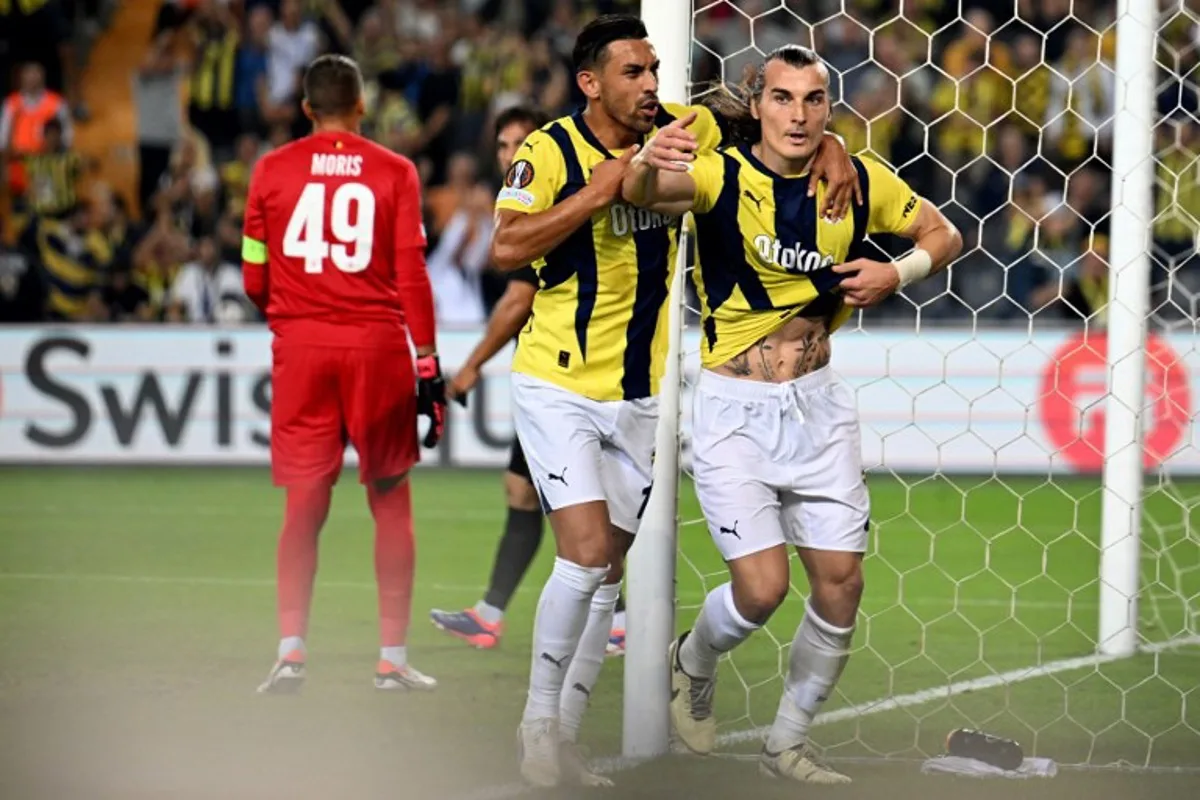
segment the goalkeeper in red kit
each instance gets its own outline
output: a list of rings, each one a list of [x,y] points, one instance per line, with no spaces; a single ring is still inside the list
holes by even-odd
[[[425,265],[419,182],[414,164],[359,135],[364,108],[362,75],[352,59],[324,55],[311,63],[304,76],[304,113],[313,121],[313,134],[264,155],[252,175],[244,224],[243,267],[246,293],[265,314],[272,333],[271,463],[274,483],[286,487],[286,512],[278,548],[278,610],[281,641],[277,661],[259,692],[295,692],[305,680],[306,634],[317,560],[317,545],[348,440],[358,452],[360,476],[375,523],[375,554],[381,646],[374,684],[378,689],[433,689],[437,682],[408,665],[405,644],[410,617],[415,545],[408,471],[419,460],[418,414],[431,418],[424,445],[434,446],[443,432],[446,393],[436,352],[432,295]],[[416,351],[415,371],[409,336]]]

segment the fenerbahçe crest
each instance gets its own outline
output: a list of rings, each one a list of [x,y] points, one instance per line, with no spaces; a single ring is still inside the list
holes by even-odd
[[[505,176],[503,187],[499,194],[498,200],[505,200],[512,199],[527,207],[532,206],[534,202],[534,196],[526,188],[532,183],[534,176],[534,167],[530,161],[522,159],[512,163]]]

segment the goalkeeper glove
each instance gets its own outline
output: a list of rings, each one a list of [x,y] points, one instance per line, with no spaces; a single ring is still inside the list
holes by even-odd
[[[418,415],[430,417],[430,426],[423,440],[423,445],[428,448],[436,446],[444,431],[447,404],[445,383],[440,366],[440,362],[436,354],[418,357],[416,363],[418,379]]]

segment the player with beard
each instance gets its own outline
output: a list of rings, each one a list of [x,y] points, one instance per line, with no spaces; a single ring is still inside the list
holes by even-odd
[[[588,101],[585,109],[554,121],[525,139],[498,198],[492,262],[506,271],[532,264],[540,280],[530,323],[522,332],[512,367],[514,422],[556,539],[557,558],[539,601],[534,627],[529,694],[519,730],[522,776],[533,785],[553,786],[564,776],[594,784],[605,780],[585,770],[573,744],[587,699],[598,676],[623,573],[624,558],[649,497],[658,413],[657,394],[666,363],[668,300],[679,227],[677,217],[637,209],[619,199],[622,179],[646,136],[686,115],[693,123],[672,135],[673,148],[659,148],[652,158],[661,166],[715,147],[722,137],[720,124],[711,111],[658,102],[657,58],[640,19],[615,15],[597,18],[580,32],[573,54],[577,83]],[[833,192],[847,205],[858,177],[836,141],[819,160]]]
[[[498,546],[487,590],[482,598],[472,607],[457,611],[435,609],[430,612],[431,621],[439,629],[479,649],[489,649],[498,645],[504,630],[504,617],[508,604],[537,553],[543,534],[543,515],[520,441],[514,436],[505,482],[507,505],[506,525]],[[447,396],[466,407],[467,395],[479,380],[481,370],[529,321],[538,284],[537,272],[527,266],[509,273],[508,285],[493,311],[484,335],[447,387]],[[546,122],[545,116],[529,107],[515,106],[499,114],[495,122],[497,164],[501,175],[507,175],[524,140]],[[609,655],[623,651],[624,627],[622,621],[614,619],[608,647]],[[615,614],[621,615],[623,608],[619,596]]]
[[[742,98],[719,93],[717,103],[734,131],[730,145],[682,166],[662,165],[659,142],[651,142],[624,178],[623,197],[637,206],[666,214],[695,213],[699,259],[696,280],[702,307],[701,373],[693,400],[693,467],[696,492],[714,541],[728,565],[732,580],[710,592],[692,630],[671,645],[673,726],[684,743],[696,753],[710,753],[716,740],[712,703],[718,659],[763,626],[790,591],[789,544],[795,547],[809,580],[810,596],[791,646],[783,697],[759,762],[762,773],[808,783],[845,783],[850,779],[820,761],[807,745],[808,728],[824,701],[831,695],[846,664],[863,586],[862,555],[868,545],[869,499],[862,468],[860,431],[854,392],[832,375],[830,336],[857,308],[871,307],[908,284],[946,267],[962,248],[961,235],[933,204],[916,195],[892,170],[868,158],[853,158],[866,202],[847,219],[821,222],[809,167],[830,115],[829,71],[813,50],[789,45],[768,55]],[[911,254],[890,263],[863,257],[864,236],[875,233],[895,234],[916,243]]]

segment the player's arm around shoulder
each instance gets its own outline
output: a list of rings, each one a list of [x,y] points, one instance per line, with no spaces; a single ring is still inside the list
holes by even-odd
[[[954,224],[931,202],[915,193],[893,170],[865,157],[862,161],[868,178],[868,195],[869,199],[867,233],[893,233],[914,242],[914,249],[907,255],[893,262],[878,262],[867,259],[858,259],[833,267],[836,272],[850,274],[840,283],[847,305],[858,307],[872,306],[908,285],[946,268],[962,251],[962,236]]]
[[[500,270],[511,271],[536,262],[560,244],[594,214],[619,196],[621,178],[637,148],[630,148],[619,159],[603,162],[594,168],[588,184],[559,203],[558,198],[566,183],[566,169],[563,154],[557,143],[544,128],[530,134],[522,145],[506,175],[495,205],[495,227],[492,238],[490,255],[493,263]]]

